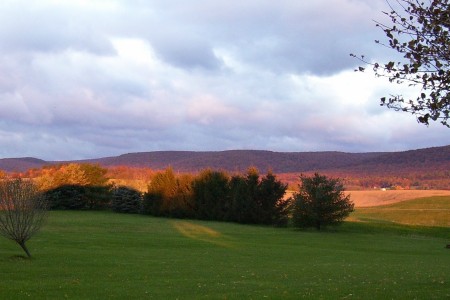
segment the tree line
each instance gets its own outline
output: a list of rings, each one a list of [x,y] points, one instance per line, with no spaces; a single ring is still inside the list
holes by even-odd
[[[46,172],[46,181],[27,179],[0,179],[0,234],[18,243],[30,258],[31,256],[26,246],[26,242],[42,225],[47,209],[60,210],[96,210],[107,209],[119,213],[143,214],[159,217],[184,218],[277,226],[286,226],[290,223],[297,227],[314,227],[319,230],[324,227],[341,223],[353,209],[349,196],[345,196],[342,182],[338,179],[329,178],[316,173],[313,177],[302,176],[299,191],[289,198],[284,198],[288,186],[283,183],[270,171],[262,177],[256,168],[249,168],[246,173],[231,175],[223,171],[207,169],[196,175],[190,174],[176,174],[171,168],[155,173],[148,185],[147,191],[143,193],[131,187],[108,184],[105,170],[98,165],[86,165],[76,166],[70,164],[53,167],[53,172]]]
[[[287,185],[278,180],[272,172],[268,172],[265,176],[261,176],[256,168],[250,168],[245,175],[230,175],[226,172],[207,169],[196,175],[188,174],[175,174],[174,170],[169,168],[163,171],[156,172],[152,178],[145,193],[127,186],[65,184],[45,191],[45,197],[48,201],[50,209],[111,209],[116,212],[127,213],[140,213],[154,216],[208,220],[227,221],[248,224],[260,224],[280,226],[287,225],[289,212],[288,207],[290,202],[284,199]]]
[[[301,175],[298,191],[290,198],[285,197],[287,185],[281,181],[270,171],[262,177],[256,168],[250,167],[245,174],[229,174],[224,171],[206,169],[195,175],[187,173],[177,174],[170,168],[154,173],[144,193],[129,186],[107,184],[106,173],[98,164],[74,168],[60,166],[58,170],[51,173],[58,178],[74,179],[72,171],[70,176],[58,174],[71,170],[86,170],[82,175],[78,174],[75,178],[83,178],[83,184],[73,184],[73,181],[44,191],[44,195],[50,209],[69,210],[89,210],[110,209],[116,212],[142,214],[159,217],[180,218],[234,222],[244,224],[257,224],[277,226],[287,226],[290,220],[296,227],[322,227],[339,223],[354,209],[348,196],[343,195],[344,185],[340,179],[330,178],[316,173],[312,176]],[[48,182],[55,182],[54,178]]]

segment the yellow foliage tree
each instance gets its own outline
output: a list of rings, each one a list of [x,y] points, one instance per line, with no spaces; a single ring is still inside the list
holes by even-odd
[[[40,176],[36,178],[36,182],[41,190],[49,190],[64,185],[79,185],[83,186],[90,185],[104,185],[107,181],[105,175],[107,171],[99,166],[97,165],[71,163],[43,169]]]

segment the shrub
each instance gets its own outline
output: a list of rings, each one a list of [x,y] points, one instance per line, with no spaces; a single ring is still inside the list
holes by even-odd
[[[84,186],[84,195],[87,206],[86,209],[93,210],[97,210],[106,209],[110,207],[112,194],[111,191],[112,186],[93,186],[87,185],[89,186]]]
[[[108,207],[109,205],[111,195],[109,186],[92,186],[70,185],[65,185],[49,190],[44,193],[44,197],[49,204],[49,209],[76,210],[103,209]]]
[[[140,213],[142,209],[142,196],[141,192],[129,187],[123,186],[118,187],[114,188],[112,194],[111,207],[113,211],[121,213]]]
[[[162,216],[162,212],[161,208],[163,203],[163,197],[161,194],[154,192],[148,192],[144,194],[143,198],[142,209],[142,213],[154,216]]]

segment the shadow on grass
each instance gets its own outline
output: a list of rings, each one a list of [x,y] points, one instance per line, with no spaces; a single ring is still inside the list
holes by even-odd
[[[425,226],[413,225],[406,225],[384,220],[363,219],[359,219],[356,221],[346,221],[341,224],[333,226],[328,226],[320,230],[320,231],[314,228],[297,228],[293,230],[301,232],[320,233],[343,234],[371,234],[375,235],[377,234],[390,235],[413,236],[417,236],[439,238],[450,239],[450,228],[448,227]]]
[[[343,223],[340,227],[340,231],[352,233],[382,234],[402,235],[411,236],[419,236],[439,238],[443,238],[450,239],[450,228],[448,227],[425,226],[413,225],[406,225],[388,221],[384,221],[362,220],[358,221],[348,221]]]

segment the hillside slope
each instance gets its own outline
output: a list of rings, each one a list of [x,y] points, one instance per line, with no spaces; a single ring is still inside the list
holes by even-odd
[[[220,169],[230,171],[243,171],[253,165],[263,172],[270,169],[276,173],[288,173],[309,172],[329,170],[335,170],[369,174],[374,173],[409,171],[434,171],[439,170],[446,171],[450,170],[450,146],[446,146],[398,152],[346,153],[342,152],[278,152],[255,150],[237,150],[210,152],[176,151],[161,151],[123,154],[119,156],[76,161],[70,162],[85,163],[98,163],[106,167],[113,166],[147,167],[154,169],[163,169],[170,166],[177,171],[184,171],[191,172],[207,168]],[[10,172],[22,172],[28,169],[64,162],[50,161],[45,161],[33,158],[9,158],[0,160],[0,169]]]
[[[294,172],[300,172],[333,168],[339,168],[360,163],[366,160],[375,158],[381,154],[377,153],[354,153],[332,152],[302,152],[294,153],[253,150],[230,150],[232,151],[206,152],[170,151],[156,152],[136,153],[126,154],[116,157],[105,158],[85,161],[108,166],[120,165],[148,167],[155,169],[160,169],[170,166],[176,170],[183,171],[196,171],[207,168],[220,169],[230,171],[245,171],[249,166],[254,166],[263,171],[270,169],[277,173]]]
[[[26,158],[8,158],[0,159],[0,170],[2,170],[8,172],[21,172],[34,168],[40,168],[45,165],[51,164],[51,163],[40,159],[28,157],[24,157]]]
[[[407,172],[414,170],[418,171],[423,170],[423,171],[440,170],[450,170],[450,145],[448,146],[438,147],[398,152],[385,153],[368,159],[359,164],[349,165],[348,164],[347,169],[358,173],[369,170],[375,173],[397,173],[401,170]]]

